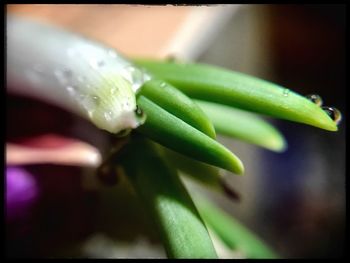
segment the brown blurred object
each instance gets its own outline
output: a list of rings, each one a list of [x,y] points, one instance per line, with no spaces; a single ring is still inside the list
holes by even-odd
[[[19,5],[8,5],[7,8],[8,13],[21,15],[41,21],[58,25],[102,42],[110,46],[115,48],[125,55],[152,57],[165,57],[169,55],[181,55],[183,49],[190,48],[193,43],[197,45],[203,45],[201,42],[210,29],[210,28],[219,26],[223,16],[228,17],[232,9],[233,5],[195,6],[171,6],[167,5],[161,6],[131,5],[110,5],[96,4],[88,5],[74,4],[66,5],[62,4],[58,5],[51,4],[45,5],[34,4],[30,5],[21,4]]]

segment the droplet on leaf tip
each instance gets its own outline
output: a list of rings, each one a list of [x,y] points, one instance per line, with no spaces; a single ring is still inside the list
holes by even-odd
[[[337,109],[335,107],[323,106],[322,108],[329,116],[337,125],[339,124],[342,118],[341,112]]]

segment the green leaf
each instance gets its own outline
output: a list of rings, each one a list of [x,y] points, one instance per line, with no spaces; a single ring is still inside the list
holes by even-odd
[[[161,107],[175,116],[181,119],[190,125],[206,134],[214,139],[216,137],[215,130],[211,122],[200,107],[195,103],[188,97],[183,93],[169,84],[161,80],[153,79],[146,82],[142,87],[138,95],[142,95],[146,97]]]
[[[302,123],[310,125],[331,131],[337,131],[337,124],[330,118],[324,110],[304,97],[290,90],[275,84],[244,74],[227,70],[223,68],[211,66],[203,64],[189,64],[141,59],[133,60],[137,65],[142,66],[147,70],[156,76],[170,83],[182,91],[190,97],[219,103],[279,118]]]
[[[194,200],[200,214],[205,222],[222,240],[229,248],[241,251],[249,258],[276,258],[278,257],[276,253],[258,237],[249,230],[238,221],[231,216],[220,209],[216,207],[207,200],[202,197],[197,196]]]
[[[255,114],[249,112],[224,105],[208,102],[196,100],[196,102],[204,111],[209,117],[213,123],[215,128],[218,133],[245,141],[275,151],[280,152],[286,149],[287,145],[283,136],[279,131],[266,121]]]
[[[218,142],[166,111],[145,97],[140,95],[137,99],[138,105],[143,109],[147,116],[146,122],[141,126],[137,130],[153,140],[169,148],[203,162],[229,170],[237,174],[243,174],[244,170],[243,164],[238,157]]]
[[[181,173],[195,180],[204,184],[204,185],[212,187],[214,189],[222,191],[222,177],[219,172],[220,170],[219,168],[193,159],[174,151],[159,145],[158,149],[162,154],[169,165],[170,165],[176,169]]]
[[[120,160],[124,168],[127,175],[139,196],[141,201],[146,205],[147,210],[159,232],[169,258],[217,258],[217,256],[208,232],[195,207],[191,198],[182,184],[175,171],[167,166],[151,144],[142,138],[132,138],[132,142],[123,149]]]

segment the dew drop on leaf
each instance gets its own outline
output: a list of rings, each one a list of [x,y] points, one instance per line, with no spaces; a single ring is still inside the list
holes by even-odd
[[[96,106],[98,106],[100,103],[100,98],[98,96],[94,95],[93,94],[92,99],[93,101]]]
[[[117,88],[116,87],[112,87],[110,90],[110,94],[113,95],[117,92]]]
[[[337,125],[340,123],[342,117],[341,112],[337,109],[333,107],[323,106],[322,108],[330,117]]]
[[[283,89],[283,96],[287,97],[289,95],[290,91],[289,89]]]
[[[146,120],[146,115],[142,109],[137,105],[135,111],[136,116],[139,123],[139,124],[143,124]]]
[[[104,112],[104,118],[107,120],[105,121],[109,121],[113,118],[113,114],[112,111],[106,111],[108,112]]]
[[[80,98],[78,99],[82,105],[88,112],[90,114],[91,112],[91,114],[95,111],[97,106],[98,106],[100,102],[100,98],[98,96],[94,95],[90,95],[80,94],[79,96]]]
[[[76,88],[73,86],[68,85],[67,87],[66,85],[66,89],[71,96],[74,96],[76,93]]]
[[[69,69],[59,69],[54,71],[54,74],[59,82],[62,84],[66,84],[68,81],[69,83],[69,81],[73,74],[71,70]]]
[[[139,116],[143,115],[143,111],[137,104],[136,108],[135,113]]]
[[[130,83],[131,81],[132,89],[135,93],[137,93],[142,86],[146,81],[150,80],[150,76],[142,69],[136,68],[135,66],[129,65],[128,64],[123,70],[122,74],[126,80],[127,79]]]
[[[323,102],[322,98],[317,94],[309,94],[311,95],[307,95],[306,98],[317,105],[318,106],[322,106]]]

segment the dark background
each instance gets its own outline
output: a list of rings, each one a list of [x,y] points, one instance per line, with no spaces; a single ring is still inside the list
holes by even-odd
[[[247,166],[247,176],[243,179],[232,178],[232,186],[241,187],[242,203],[233,205],[217,196],[213,197],[228,211],[237,217],[279,251],[283,257],[298,258],[308,258],[339,257],[344,255],[345,235],[345,161],[346,99],[346,44],[345,5],[249,5],[242,8],[223,31],[206,53],[200,57],[200,61],[219,65],[260,77],[271,81],[304,95],[317,93],[323,98],[324,105],[337,107],[343,114],[338,133],[329,132],[287,121],[271,120],[284,134],[288,143],[288,150],[282,154],[258,149],[236,142],[231,145]]]

